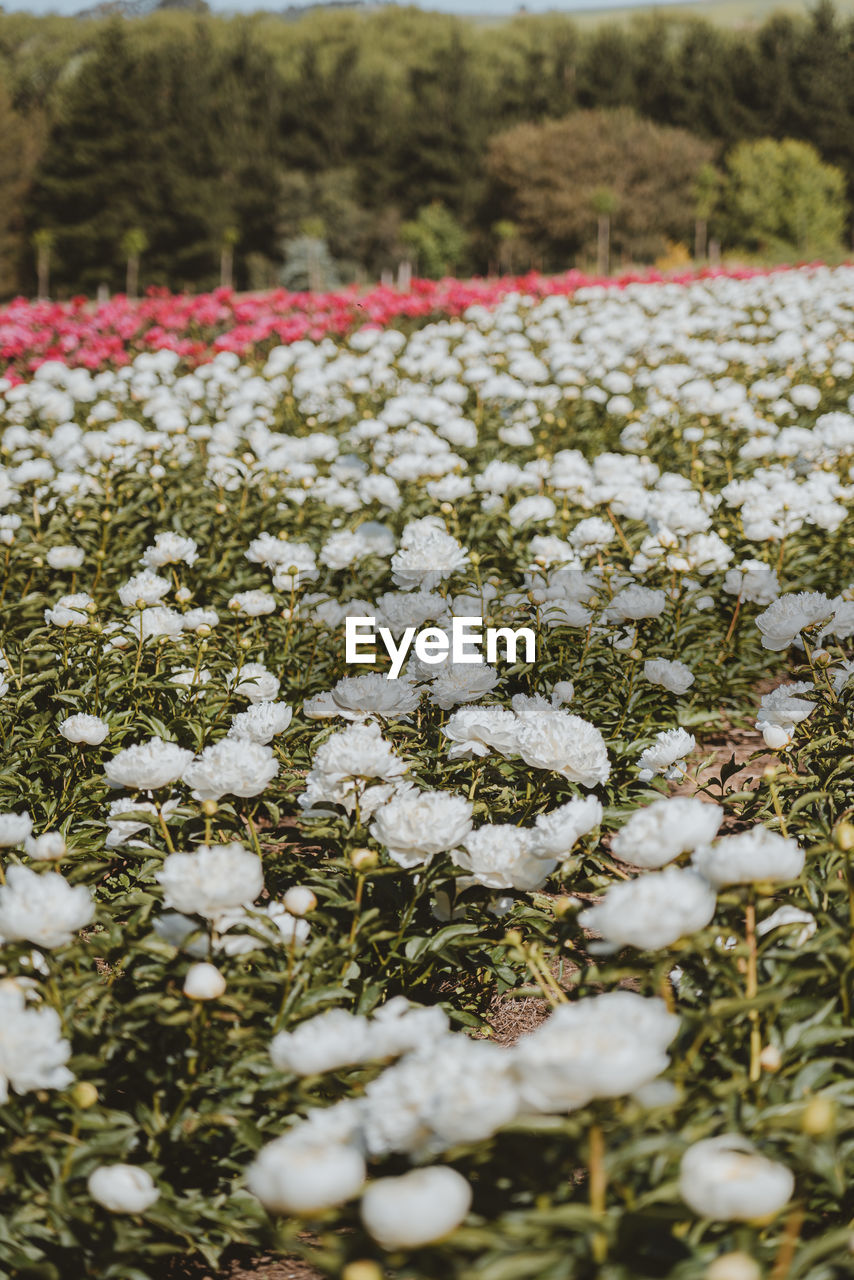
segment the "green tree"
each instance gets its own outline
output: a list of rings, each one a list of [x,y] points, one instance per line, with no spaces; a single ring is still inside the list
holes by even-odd
[[[120,244],[127,228],[144,224],[148,236],[147,279],[174,287],[211,286],[218,281],[223,231],[237,225],[246,248],[274,250],[278,175],[271,149],[275,135],[275,103],[258,80],[265,61],[239,44],[224,55],[214,42],[209,21],[192,19],[195,25],[149,47],[132,27],[112,22],[100,33],[93,50],[65,88],[29,200],[30,225],[51,227],[58,235],[54,277],[66,288],[91,289],[103,279],[120,288],[127,263]]]
[[[14,110],[10,97],[4,86],[0,83],[0,297],[7,297],[24,287],[32,278],[31,269],[22,269],[27,258],[22,207],[43,141],[43,132],[40,115],[34,114],[27,117]]]
[[[831,254],[840,248],[846,220],[845,179],[841,171],[823,162],[814,147],[796,140],[762,139],[738,144],[726,159],[727,180],[723,195],[730,241],[748,248],[778,254],[788,254],[794,251],[803,256]]]
[[[434,201],[419,210],[415,219],[402,224],[400,231],[401,241],[411,250],[420,273],[430,278],[440,278],[458,271],[464,261],[468,246],[467,232],[450,211],[440,201]]]
[[[607,236],[611,248],[637,258],[652,260],[664,251],[666,240],[685,241],[694,221],[694,185],[699,170],[711,159],[712,146],[684,131],[662,127],[640,119],[627,109],[611,111],[581,111],[564,120],[517,127],[492,138],[486,163],[495,184],[495,199],[506,215],[517,221],[526,239],[543,252],[547,266],[562,269],[578,252],[594,252],[593,233],[596,228],[600,256]],[[599,194],[608,192],[608,207],[600,207]]]
[[[322,220],[325,239],[339,275],[346,282],[368,275],[377,278],[383,270],[392,268],[397,260],[394,250],[397,245],[400,217],[395,205],[383,204],[377,209],[370,208],[361,198],[358,167],[351,165],[313,173],[302,170],[290,170],[281,176],[279,234],[284,242],[301,235],[308,217],[317,216]]]
[[[489,109],[483,85],[467,44],[456,35],[447,46],[410,71],[409,87],[414,107],[400,129],[394,158],[394,196],[405,211],[414,211],[425,202],[438,201],[456,216],[465,218],[471,215],[479,199],[482,182],[482,157],[489,130]]]

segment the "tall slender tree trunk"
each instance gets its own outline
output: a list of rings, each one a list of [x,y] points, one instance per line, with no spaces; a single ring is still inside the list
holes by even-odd
[[[707,250],[707,241],[708,225],[706,219],[698,217],[695,221],[694,254],[695,261],[702,261],[706,258]]]
[[[48,245],[39,245],[37,252],[37,295],[39,299],[47,299],[49,295],[49,284],[51,251]]]
[[[313,240],[308,247],[308,261],[307,265],[309,289],[313,292],[320,292],[323,282],[321,276],[319,257],[319,243]]]
[[[610,246],[610,214],[604,213],[598,215],[597,224],[597,273],[601,276],[606,276],[609,272]]]
[[[233,288],[233,249],[229,244],[222,247],[221,256],[221,273],[220,284],[222,288],[230,290]]]
[[[140,256],[137,254],[130,254],[127,261],[126,284],[126,295],[133,300],[137,297],[139,277]]]

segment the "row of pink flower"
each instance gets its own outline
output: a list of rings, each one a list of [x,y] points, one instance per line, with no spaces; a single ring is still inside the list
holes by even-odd
[[[142,300],[133,301],[120,294],[98,305],[81,296],[66,302],[16,300],[0,308],[0,374],[17,383],[48,359],[91,369],[128,364],[139,352],[172,349],[190,364],[199,364],[218,351],[232,351],[244,358],[278,344],[342,334],[366,324],[385,326],[404,319],[460,316],[470,305],[496,306],[508,293],[517,292],[537,298],[555,294],[569,295],[586,286],[601,285],[621,289],[634,282],[687,282],[723,275],[741,279],[767,272],[744,268],[736,270],[709,269],[666,275],[651,271],[601,278],[573,270],[558,276],[531,275],[462,281],[450,278],[437,281],[415,279],[406,293],[385,285],[365,290],[354,287],[334,292],[289,292],[284,289],[244,296],[222,289],[204,295],[176,294],[152,288]]]

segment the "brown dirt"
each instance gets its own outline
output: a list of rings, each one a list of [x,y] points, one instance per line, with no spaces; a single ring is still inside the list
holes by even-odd
[[[267,1254],[249,1256],[241,1249],[240,1256],[232,1256],[214,1271],[206,1263],[183,1260],[171,1266],[163,1275],[163,1280],[324,1280],[323,1274],[303,1259],[292,1257],[278,1257]]]
[[[767,767],[778,765],[779,758],[767,750],[761,734],[755,728],[738,727],[730,723],[725,723],[717,732],[704,735],[689,759],[689,766],[694,777],[686,779],[670,790],[671,795],[695,795],[697,790],[696,777],[702,785],[718,778],[722,769],[733,757],[740,768],[726,780],[724,795],[740,791],[753,789]],[[754,704],[757,709],[760,699],[790,679],[789,673],[784,673],[758,681],[754,691]],[[700,793],[699,798],[709,801],[720,799],[719,794]],[[734,820],[726,818],[722,827],[722,833],[731,829]],[[703,760],[708,762],[698,769]]]

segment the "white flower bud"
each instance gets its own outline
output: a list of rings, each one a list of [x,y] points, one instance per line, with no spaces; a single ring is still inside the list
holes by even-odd
[[[149,1173],[142,1168],[124,1164],[98,1166],[89,1177],[87,1184],[90,1196],[99,1204],[111,1212],[139,1214],[154,1204],[160,1195]]]
[[[779,1212],[789,1200],[794,1188],[794,1175],[785,1165],[768,1159],[757,1152],[752,1143],[739,1134],[727,1134],[697,1142],[686,1151],[681,1162],[679,1188],[683,1200],[700,1216],[717,1220],[747,1221],[766,1218]]]
[[[317,899],[314,893],[306,886],[293,886],[285,894],[283,899],[285,907],[290,914],[300,918],[312,912],[317,906]]]
[[[216,999],[223,995],[226,989],[226,981],[218,969],[212,964],[205,962],[201,962],[191,966],[186,975],[183,990],[184,994],[192,999],[203,1000]]]
[[[359,1194],[365,1180],[365,1163],[359,1152],[352,1147],[328,1141],[313,1140],[287,1134],[263,1148],[248,1171],[247,1180],[250,1190],[270,1212],[284,1214],[310,1214],[344,1202]]]
[[[449,1167],[435,1166],[413,1170],[399,1177],[383,1178],[371,1184],[363,1196],[361,1207],[362,1220],[369,1233],[386,1250],[417,1248],[443,1238],[456,1229],[468,1213],[472,1197],[470,1185],[459,1173]]]
[[[761,1272],[757,1263],[748,1255],[742,1252],[732,1252],[721,1255],[712,1262],[705,1273],[704,1280],[761,1280]]]

